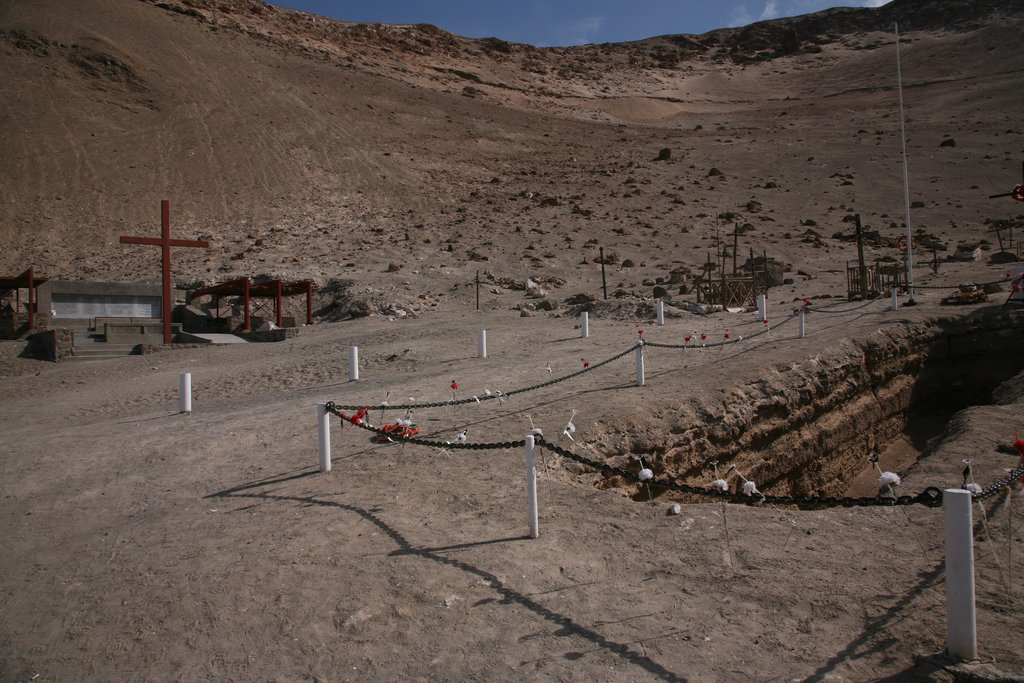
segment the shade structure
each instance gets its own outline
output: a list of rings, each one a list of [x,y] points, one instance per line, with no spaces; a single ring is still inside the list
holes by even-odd
[[[253,283],[250,278],[246,277],[200,289],[192,293],[192,299],[203,296],[238,296],[244,299],[244,314],[243,331],[250,331],[251,303],[252,298],[265,298],[274,300],[275,321],[279,328],[282,323],[282,297],[306,294],[306,324],[312,324],[312,298],[313,284],[311,280],[286,283],[279,279]]]
[[[48,278],[37,278],[34,274],[34,267],[30,267],[18,276],[0,276],[0,293],[14,291],[16,300],[15,307],[20,309],[20,289],[27,289],[29,297],[28,316],[28,329],[32,331],[35,327],[36,301],[36,287],[48,281]]]

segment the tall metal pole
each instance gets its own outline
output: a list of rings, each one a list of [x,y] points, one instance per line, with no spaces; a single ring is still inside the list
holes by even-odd
[[[908,300],[904,305],[916,305],[913,289],[913,245],[910,216],[909,181],[907,158],[905,124],[900,57],[898,23],[894,23],[896,39],[897,72],[898,84],[898,95],[900,114],[903,170],[907,240],[907,264]]]
[[[601,264],[602,281],[603,295],[603,299],[607,301],[607,289],[605,269],[605,265],[604,250],[603,246],[599,248]]]

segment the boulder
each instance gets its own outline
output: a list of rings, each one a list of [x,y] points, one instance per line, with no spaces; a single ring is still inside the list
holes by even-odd
[[[369,300],[363,299],[355,299],[349,302],[348,311],[352,317],[365,317],[373,315],[375,312],[375,308]]]

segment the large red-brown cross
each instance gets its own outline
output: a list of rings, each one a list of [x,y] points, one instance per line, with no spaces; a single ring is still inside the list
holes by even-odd
[[[169,221],[169,200],[162,200],[161,204],[162,224],[162,238],[153,238],[120,236],[120,243],[155,245],[162,246],[162,307],[164,343],[168,344],[172,342],[171,325],[171,272],[170,247],[209,247],[208,241],[171,239]]]

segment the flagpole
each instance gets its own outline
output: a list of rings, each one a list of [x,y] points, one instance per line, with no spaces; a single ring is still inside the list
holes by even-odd
[[[905,125],[900,58],[900,41],[898,27],[898,23],[894,23],[896,38],[897,71],[901,134],[904,189],[907,241],[907,277],[909,298],[904,306],[916,305],[913,286],[913,241],[910,217],[909,180],[907,157]]]

